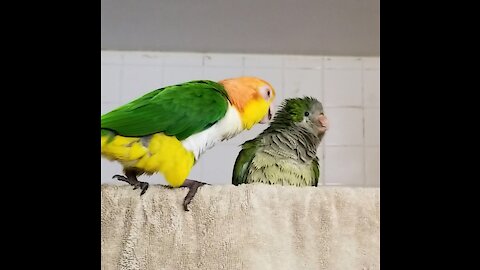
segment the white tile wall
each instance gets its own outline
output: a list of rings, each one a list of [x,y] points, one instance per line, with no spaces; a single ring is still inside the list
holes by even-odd
[[[380,148],[378,147],[366,147],[365,150],[365,158],[366,180],[366,186],[373,187],[379,187],[380,185]]]
[[[203,71],[201,67],[197,67],[187,66],[183,67],[175,66],[165,66],[164,69],[164,82],[163,80],[164,85],[169,85],[178,84],[186,81],[193,80],[203,79]]]
[[[380,109],[378,108],[366,108],[364,109],[365,117],[365,145],[368,146],[379,146],[380,144]]]
[[[327,57],[329,56],[325,57],[325,62],[324,67],[327,69],[361,69],[362,67],[362,58],[354,57]]]
[[[188,177],[188,179],[191,179],[199,181],[204,181],[204,169],[205,165],[204,166],[205,160],[206,159],[202,158],[197,161],[197,162],[193,167]]]
[[[124,55],[115,51],[102,51],[101,54],[101,60],[102,66],[105,64],[118,64],[118,65],[122,64],[123,59]]]
[[[192,66],[201,67],[203,64],[204,59],[204,55],[196,53],[165,53],[164,56],[164,65],[167,66]]]
[[[208,151],[204,153],[202,157],[204,164],[204,181],[213,184],[224,184],[231,183],[233,168],[236,158],[241,148],[238,146],[231,145],[223,143],[220,143]]]
[[[121,100],[122,104],[126,103],[143,95],[153,90],[160,88],[163,84],[163,69],[161,66],[143,65],[127,65],[123,67],[123,74],[121,82]]]
[[[101,101],[104,102],[116,103],[120,101],[120,88],[122,68],[120,65],[102,64],[101,69]]]
[[[238,54],[205,54],[203,58],[205,68],[206,67],[238,67],[242,68],[243,67],[244,59],[244,55]]]
[[[322,80],[322,69],[294,69],[286,68],[284,71],[284,89],[287,91],[284,91],[284,97],[289,98],[307,96],[323,97]]]
[[[359,108],[330,108],[325,108],[325,113],[328,117],[330,127],[325,136],[325,142],[327,146],[340,146],[344,145],[357,146],[362,146],[364,142],[363,129],[364,124],[363,121],[363,110]]]
[[[205,66],[203,70],[203,79],[218,81],[225,79],[234,77],[243,76],[243,67],[229,67],[231,66],[226,67],[210,66]]]
[[[308,95],[318,98],[324,105],[326,114],[330,121],[330,128],[318,150],[321,174],[320,184],[331,185],[366,186],[380,186],[379,169],[380,67],[379,57],[344,57],[322,56],[227,54],[217,54],[149,52],[102,51],[101,70],[101,112],[105,113],[152,90],[168,85],[196,79],[204,79],[217,80],[246,75],[258,76],[270,82],[277,91],[276,107],[284,98]],[[260,124],[228,141],[220,143],[205,153],[191,171],[189,178],[216,184],[229,184],[234,162],[243,142],[253,138],[268,126]],[[110,178],[115,174],[122,174],[121,165],[102,158],[101,182],[120,183]],[[166,184],[162,175],[154,175],[143,179],[153,184]]]
[[[358,69],[326,69],[324,73],[325,89],[324,101],[326,106],[332,107],[347,106],[360,107],[363,105],[362,90],[362,70]]]
[[[364,186],[365,173],[364,148],[360,146],[327,146],[325,154],[325,184],[330,185]]]
[[[284,59],[284,67],[287,68],[291,68],[310,69],[320,69],[323,67],[324,57],[320,56],[285,56]]]
[[[244,63],[245,67],[262,68],[282,68],[283,64],[283,58],[276,55],[245,55],[244,58]]]
[[[120,183],[119,181],[112,179],[113,176],[117,174],[123,174],[122,171],[122,167],[119,163],[113,162],[110,161],[102,157],[101,158],[101,182],[104,183]]]
[[[368,69],[366,71],[365,69],[363,76],[364,76],[363,81],[364,97],[365,107],[377,107],[377,109],[380,105],[380,70],[378,69],[374,70]]]
[[[116,103],[102,102],[101,107],[101,113],[102,115],[115,109],[120,106],[120,103]]]
[[[151,52],[133,51],[135,52],[130,52],[122,54],[123,63],[125,66],[136,65],[157,66],[162,66],[164,61],[165,56],[166,55],[161,53],[155,52]]]
[[[366,57],[364,58],[363,59],[363,68],[365,68],[367,70],[372,69],[376,69],[376,70],[380,69],[380,58],[376,57]]]

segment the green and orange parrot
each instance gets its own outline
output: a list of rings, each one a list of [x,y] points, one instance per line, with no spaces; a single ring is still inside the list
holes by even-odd
[[[106,158],[121,163],[124,169],[124,175],[114,175],[118,180],[127,182],[136,189],[141,188],[140,195],[144,194],[150,185],[146,182],[137,181],[137,177],[143,174],[151,175],[155,173],[162,173],[169,184],[173,187],[188,187],[189,191],[183,202],[184,209],[188,211],[187,206],[193,198],[198,188],[206,183],[193,180],[187,178],[193,166],[204,152],[219,142],[233,137],[243,131],[251,128],[258,123],[266,123],[272,118],[275,90],[269,83],[259,78],[251,77],[237,77],[216,82],[208,80],[196,80],[157,89],[114,110],[101,116],[101,155]]]

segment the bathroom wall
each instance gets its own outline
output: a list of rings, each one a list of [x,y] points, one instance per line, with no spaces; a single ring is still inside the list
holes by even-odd
[[[330,127],[318,151],[320,162],[320,185],[371,186],[378,187],[380,182],[379,173],[380,67],[380,57],[354,57],[238,54],[149,52],[127,51],[101,51],[101,114],[105,113],[147,92],[164,86],[196,79],[204,79],[217,80],[244,75],[260,77],[270,82],[277,91],[277,106],[286,97],[314,96],[323,103],[326,115],[330,122]],[[233,139],[218,144],[204,154],[192,170],[189,178],[207,182],[213,184],[230,184],[233,164],[243,142],[254,137],[268,126],[256,125],[252,130],[246,131]],[[119,164],[101,158],[101,183],[120,183],[111,177],[122,172]],[[162,176],[158,174],[150,177],[142,176],[143,179],[153,184],[166,183]]]

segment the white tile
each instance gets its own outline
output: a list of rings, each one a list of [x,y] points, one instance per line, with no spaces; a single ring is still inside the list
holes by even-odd
[[[101,115],[102,115],[111,111],[119,107],[121,105],[118,103],[103,103],[105,102],[101,103]]]
[[[324,139],[327,146],[334,145],[354,145],[358,146],[363,145],[364,141],[363,136],[363,113],[362,109],[352,108],[325,108],[324,111],[329,123],[329,128],[326,132]]]
[[[165,179],[162,173],[157,173],[150,176],[146,175],[143,175],[138,178],[139,181],[145,181],[153,185],[165,185],[169,186],[168,182]]]
[[[164,70],[164,85],[172,85],[186,82],[194,80],[197,80],[204,79],[203,74],[202,67],[165,67]]]
[[[192,168],[187,178],[193,180],[204,182],[203,169],[203,160],[201,157],[197,162]]]
[[[121,99],[122,103],[126,103],[131,101],[144,95],[154,90],[165,86],[162,79],[162,67],[155,66],[128,65],[124,67],[122,83],[122,88]]]
[[[261,67],[278,68],[282,68],[283,63],[283,59],[281,55],[274,55],[252,54],[248,54],[246,55],[245,56],[245,61],[244,63],[245,67],[254,67],[256,68]]]
[[[110,161],[102,157],[101,158],[101,183],[109,183],[118,184],[121,182],[115,179],[112,179],[113,176],[117,174],[123,175],[123,169],[119,162]]]
[[[167,66],[202,66],[203,64],[203,54],[197,53],[165,53],[164,58],[164,65]]]
[[[122,53],[118,51],[114,51],[102,50],[101,53],[101,63],[104,64],[122,64]]]
[[[365,70],[364,73],[363,85],[364,91],[364,106],[367,107],[379,107],[380,105],[380,71],[378,70]]]
[[[380,148],[378,147],[367,147],[365,148],[366,176],[366,186],[373,187],[379,187],[380,185]]]
[[[361,69],[362,65],[362,58],[358,57],[325,57],[324,60],[324,67],[327,69]]]
[[[201,158],[204,163],[204,178],[205,182],[212,184],[220,185],[227,184],[231,184],[232,180],[232,174],[235,161],[241,148],[236,146],[228,145],[223,143],[219,143],[212,148],[207,151]]]
[[[321,70],[292,69],[284,69],[284,97],[287,98],[310,96],[317,98],[321,103],[323,98],[322,91],[322,75]]]
[[[361,60],[363,60],[363,68],[366,69],[380,69],[380,58],[378,57],[365,57]]]
[[[249,76],[258,77],[270,83],[275,90],[276,95],[275,99],[274,104],[278,105],[284,99],[283,84],[283,74],[281,69],[263,68],[252,68],[248,67],[244,69],[244,75]]]
[[[120,90],[121,70],[121,66],[117,65],[113,65],[101,64],[101,102],[120,102]]]
[[[326,146],[325,159],[325,181],[327,185],[364,186],[364,162],[363,147],[354,147],[332,146]]]
[[[325,70],[324,75],[324,92],[325,90],[324,96],[325,106],[362,106],[362,85],[361,70]]]
[[[372,109],[366,108],[365,111],[365,145],[370,146],[379,146],[380,144],[380,110],[381,109],[377,108]]]
[[[209,67],[243,67],[243,60],[244,56],[240,54],[205,54],[204,57],[204,66]]]
[[[317,69],[321,69],[322,67],[323,57],[321,56],[285,56],[284,59],[284,67],[287,68]]]
[[[145,52],[141,51],[139,52],[125,52],[124,55],[124,64],[127,65],[148,65],[157,66],[161,67],[163,63],[165,53],[155,52]]]
[[[239,77],[243,75],[243,68],[241,67],[204,67],[203,74],[203,78],[208,80],[219,81],[225,79],[237,77]]]

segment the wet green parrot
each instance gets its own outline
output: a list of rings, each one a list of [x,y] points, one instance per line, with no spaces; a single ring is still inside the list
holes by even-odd
[[[237,185],[241,184],[258,183],[303,186],[317,186],[320,174],[317,153],[317,149],[328,127],[328,121],[324,114],[323,106],[317,99],[310,97],[285,99],[269,126],[255,138],[244,143],[235,163],[232,179],[232,184]]]

